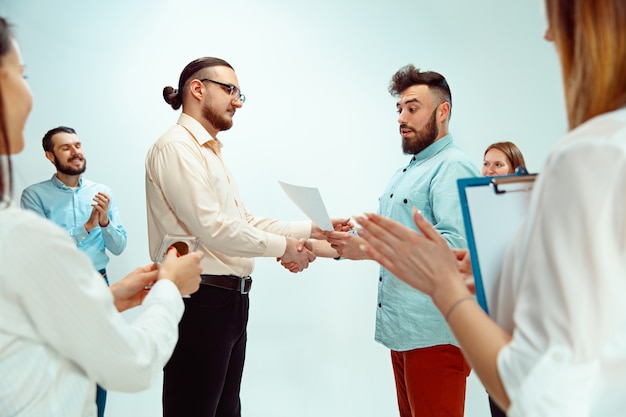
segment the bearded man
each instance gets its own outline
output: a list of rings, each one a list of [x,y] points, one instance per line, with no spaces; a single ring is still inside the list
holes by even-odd
[[[245,97],[241,92],[238,79],[232,66],[221,58],[201,57],[187,64],[179,76],[178,89],[168,86],[163,89],[163,98],[175,110],[183,108],[177,122],[152,145],[146,157],[146,194],[150,255],[155,258],[165,234],[192,235],[200,238],[200,250],[204,253],[200,290],[185,299],[185,311],[179,326],[179,339],[171,359],[164,368],[163,395],[163,416],[239,417],[241,413],[240,389],[246,349],[249,299],[255,257],[279,258],[293,266],[292,272],[304,270],[315,257],[307,248],[299,250],[297,240],[306,238],[325,239],[321,229],[310,222],[286,222],[273,219],[256,217],[244,207],[232,174],[227,167],[221,151],[223,144],[217,137],[218,133],[232,128],[234,114],[244,105]],[[335,226],[348,223],[349,219],[333,220]]]
[[[41,140],[46,158],[56,167],[56,173],[48,180],[27,187],[23,192],[21,198],[21,207],[35,212],[62,227],[75,240],[77,247],[90,258],[95,268],[102,276],[106,284],[110,285],[106,270],[109,260],[106,250],[115,255],[121,254],[126,247],[127,235],[120,218],[118,208],[109,187],[84,179],[82,175],[86,169],[86,160],[80,139],[72,127],[60,126],[48,131]],[[96,397],[99,417],[103,417],[106,401],[106,391],[98,386]]]
[[[446,80],[441,74],[430,71],[422,71],[408,64],[393,75],[388,91],[398,99],[396,104],[403,153],[410,155],[409,163],[396,170],[379,200],[379,213],[414,229],[413,210],[418,209],[434,226],[453,249],[467,246],[456,181],[460,178],[480,176],[478,169],[454,143],[448,128],[452,104],[450,89]],[[402,282],[382,267],[378,276],[378,302],[377,306],[375,340],[390,349],[395,381],[400,417],[431,416],[463,416],[466,384],[470,369],[444,319],[429,297]],[[369,258],[361,248],[362,238],[353,233],[333,232],[328,235],[329,244],[341,257],[356,260]]]

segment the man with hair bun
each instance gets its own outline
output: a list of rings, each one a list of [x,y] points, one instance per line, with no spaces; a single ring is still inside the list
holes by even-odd
[[[242,414],[239,394],[246,348],[249,295],[255,257],[274,257],[292,265],[292,272],[302,271],[316,257],[307,248],[298,248],[298,240],[306,238],[324,239],[321,229],[310,222],[288,222],[256,217],[245,208],[232,175],[221,156],[222,143],[217,137],[218,133],[232,128],[234,115],[246,102],[233,67],[221,58],[203,57],[190,62],[182,71],[177,90],[170,86],[163,89],[164,100],[175,110],[183,108],[177,124],[160,137],[149,151],[146,160],[146,187],[148,227],[151,254],[154,259],[165,233],[199,236],[204,255],[202,281],[199,291],[185,300],[185,312],[179,328],[179,340],[172,357],[164,369],[163,402],[163,417],[195,416],[210,417],[238,417]],[[334,219],[335,228],[348,227],[349,219]]]

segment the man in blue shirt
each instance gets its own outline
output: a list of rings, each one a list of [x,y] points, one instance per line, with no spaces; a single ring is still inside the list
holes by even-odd
[[[458,178],[480,176],[478,169],[464,153],[454,144],[452,136],[448,131],[452,103],[450,89],[444,77],[436,72],[423,72],[410,64],[399,70],[392,78],[389,88],[390,93],[397,98],[398,120],[403,152],[411,156],[409,163],[395,172],[379,200],[379,213],[415,229],[411,212],[415,206],[435,227],[453,248],[466,247],[465,233],[456,182]],[[375,339],[390,349],[396,385],[400,417],[430,416],[439,415],[463,417],[466,382],[470,369],[444,319],[428,296],[405,284],[385,269],[380,268]],[[337,253],[346,259],[368,259],[359,246],[364,241],[355,233],[331,232],[328,240]]]
[[[107,285],[109,284],[106,269],[109,259],[106,249],[115,255],[121,254],[127,244],[127,235],[120,219],[118,209],[112,197],[111,190],[106,186],[81,178],[86,168],[86,161],[80,141],[74,129],[69,127],[61,126],[47,132],[42,141],[46,157],[56,168],[56,172],[51,179],[27,187],[22,193],[21,206],[34,211],[65,229],[75,241],[79,249],[89,256],[96,270],[100,272]],[[99,417],[103,417],[106,400],[106,392],[99,386],[96,399]]]

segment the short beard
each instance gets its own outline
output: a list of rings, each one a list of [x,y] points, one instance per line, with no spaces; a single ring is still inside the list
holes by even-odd
[[[432,144],[439,134],[436,119],[436,114],[437,108],[432,113],[431,117],[427,124],[419,131],[415,131],[415,137],[411,139],[403,139],[402,144],[402,149],[405,154],[418,154]],[[401,125],[400,128],[408,128],[408,125]]]
[[[83,166],[80,168],[76,168],[69,166],[63,166],[55,156],[54,164],[58,172],[61,172],[62,174],[69,175],[80,175],[84,173],[86,169],[86,159],[83,159]]]
[[[217,113],[209,104],[205,104],[202,109],[202,115],[213,127],[219,131],[224,131],[228,130],[232,127],[233,123],[232,119],[225,118]]]

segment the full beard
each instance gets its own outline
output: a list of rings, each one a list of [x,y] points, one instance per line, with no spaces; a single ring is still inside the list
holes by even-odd
[[[427,124],[420,130],[416,131],[404,124],[400,126],[400,129],[411,129],[416,135],[412,138],[403,138],[402,145],[403,152],[406,154],[418,154],[432,144],[439,134],[436,122],[436,108],[433,112],[431,117]]]
[[[232,127],[233,123],[232,119],[227,118],[217,113],[211,106],[207,104],[203,107],[202,111],[202,115],[213,127],[219,131],[224,131],[228,130]]]
[[[69,165],[63,165],[55,156],[55,160],[54,164],[57,170],[62,173],[66,175],[80,175],[84,173],[86,169],[86,159],[83,159],[83,164],[82,166],[77,168]],[[70,161],[67,162],[71,162],[71,159]]]

